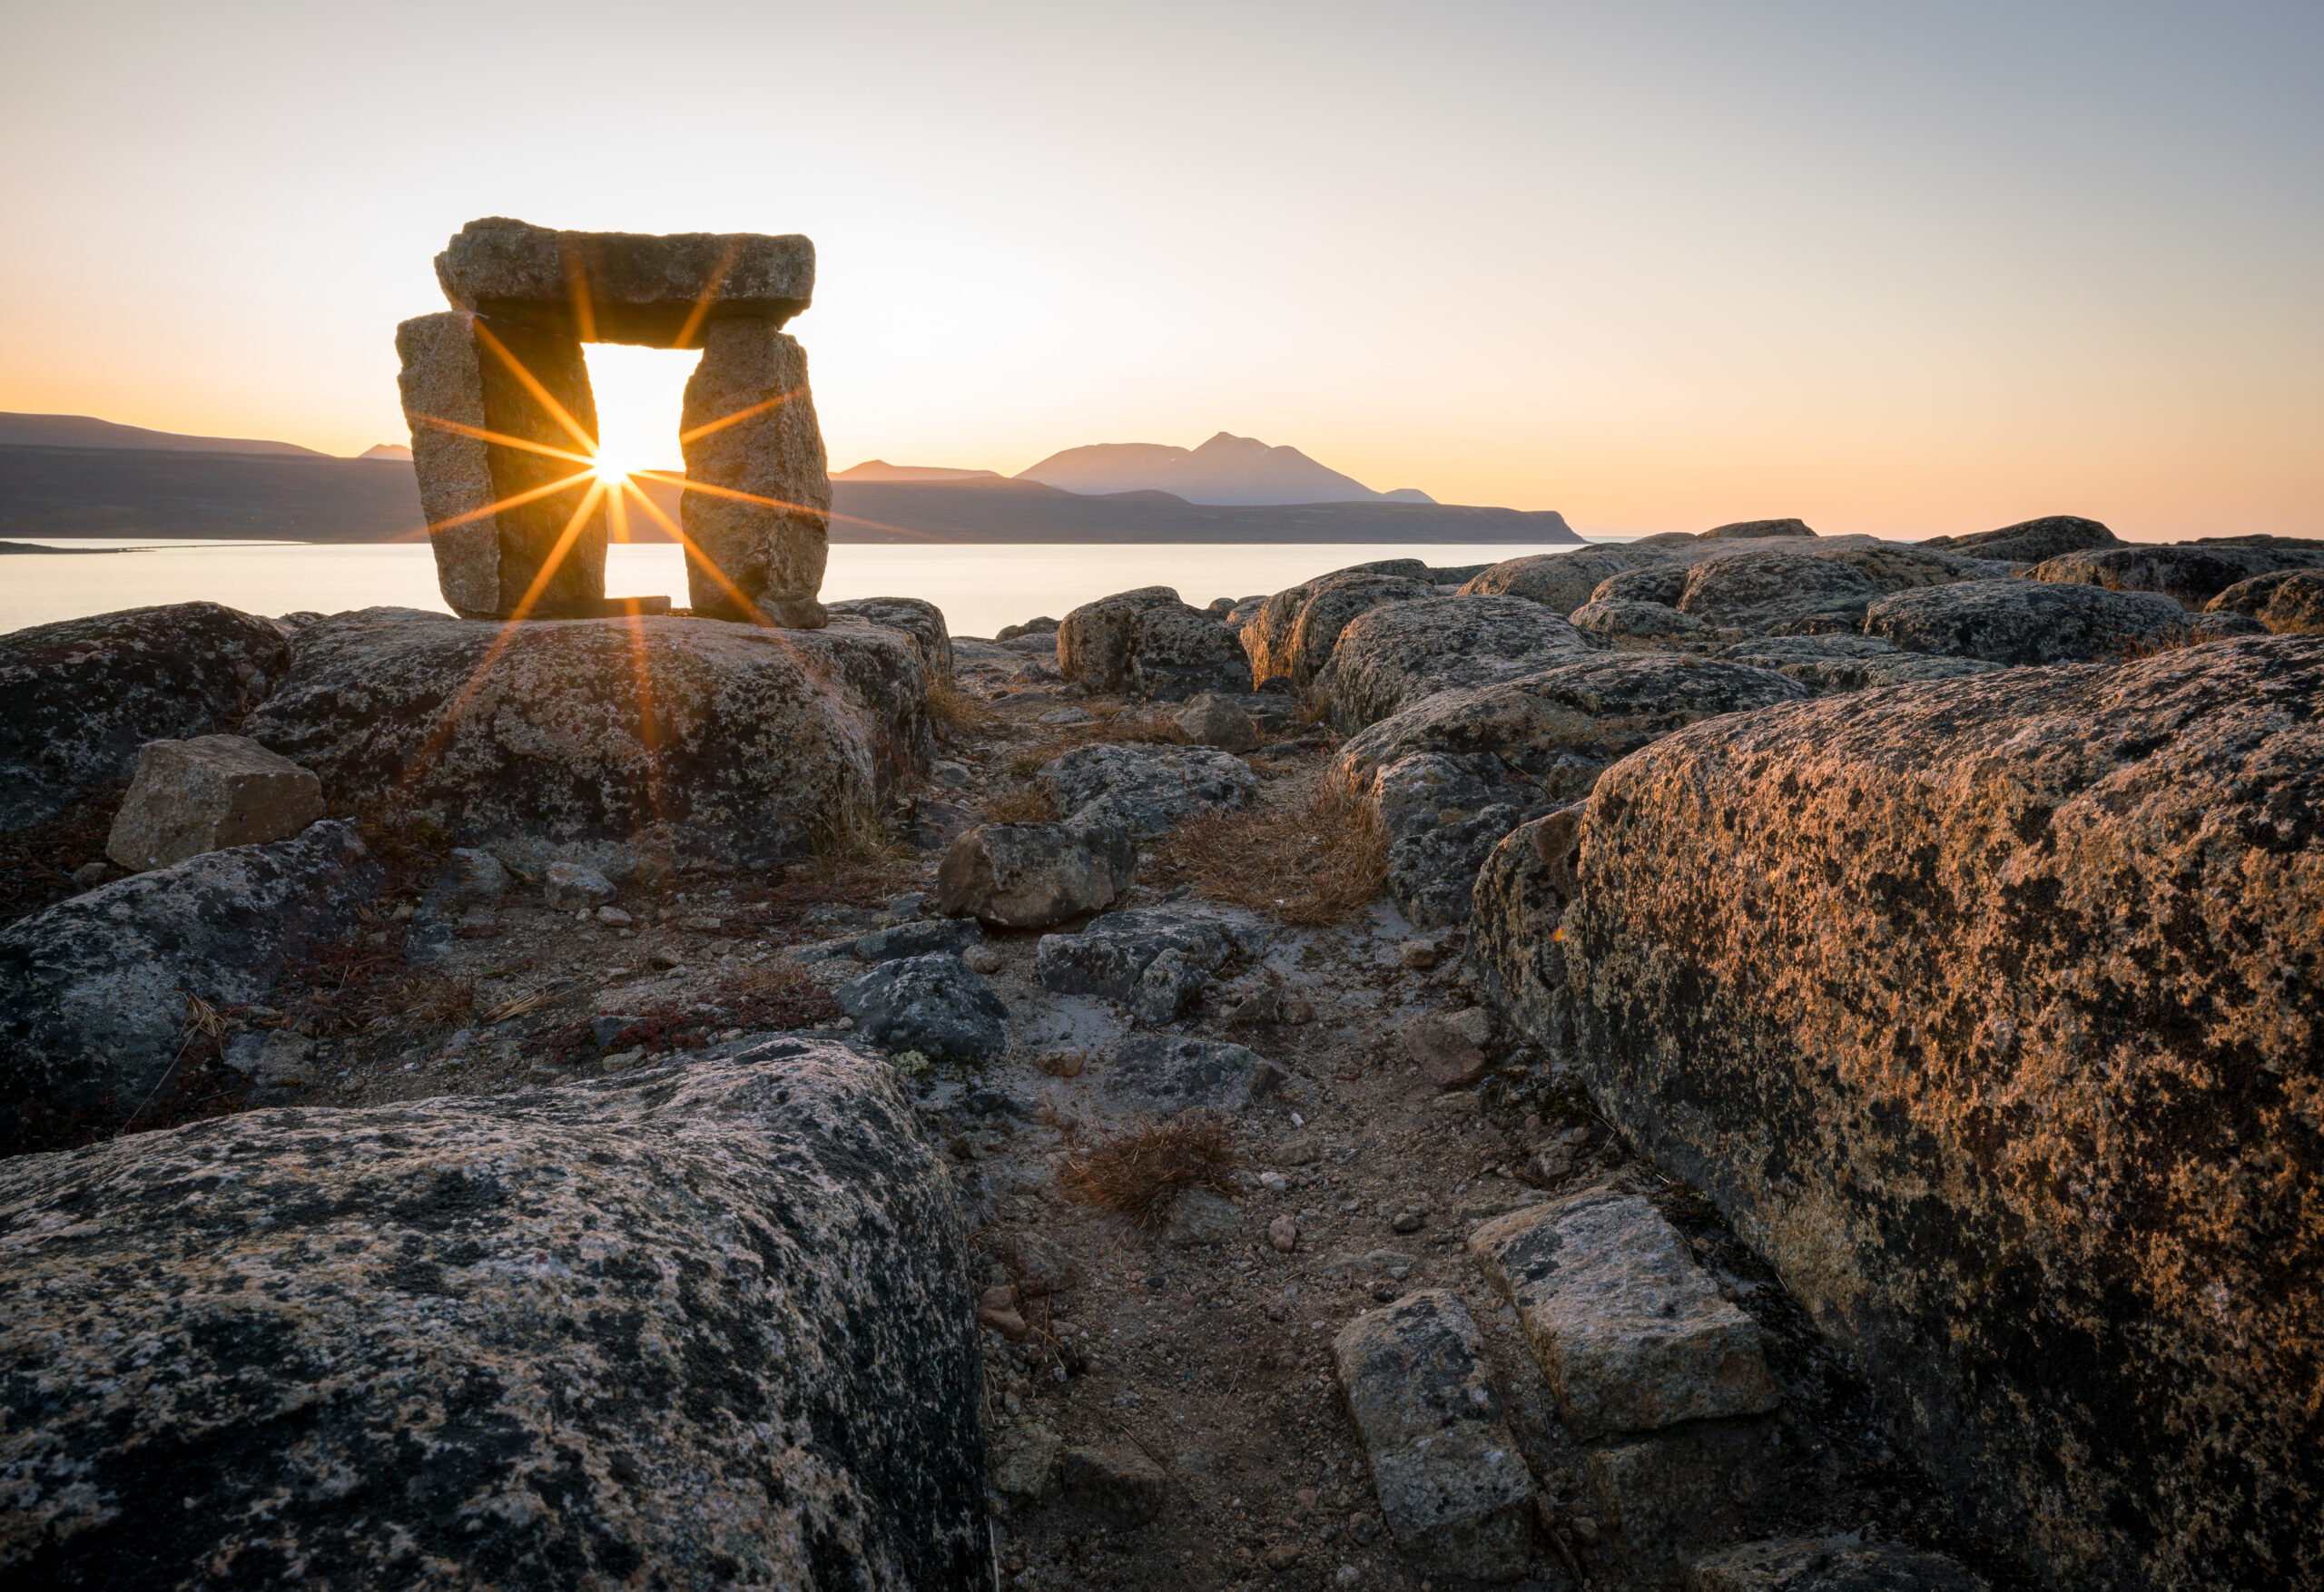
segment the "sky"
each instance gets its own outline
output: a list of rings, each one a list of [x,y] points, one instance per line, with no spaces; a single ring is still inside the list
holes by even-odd
[[[408,437],[395,394],[394,323],[442,307],[430,260],[467,219],[497,213],[576,230],[804,231],[820,255],[815,305],[797,319],[834,468],[868,458],[1017,471],[1060,447],[1108,440],[1196,444],[1220,428],[1294,447],[1378,488],[1416,486],[1444,501],[1561,509],[1584,532],[1636,533],[1797,515],[1822,531],[1923,536],[2077,512],[2145,539],[2324,528],[2324,5],[2221,3],[1393,4],[1344,0],[798,5],[179,4],[15,6],[0,55],[0,410],[79,413],[162,429],[280,438],[340,454]],[[594,350],[608,440],[671,463],[685,354]]]

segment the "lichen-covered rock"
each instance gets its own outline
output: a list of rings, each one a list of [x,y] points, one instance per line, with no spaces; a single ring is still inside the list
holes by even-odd
[[[2280,585],[2307,573],[2299,568],[2287,568],[2270,572],[2241,580],[2221,591],[2203,605],[2203,613],[2210,614],[2238,614],[2257,617]]]
[[[1864,632],[1910,652],[1973,657],[2014,666],[2102,659],[2185,624],[2189,614],[2175,600],[2156,593],[2111,591],[2093,585],[2003,579],[1979,579],[1894,594],[1875,603],[1867,612]]]
[[[1684,1592],[1986,1592],[1986,1583],[1953,1559],[1892,1543],[1866,1542],[1856,1537],[1824,1538],[1792,1538],[1749,1543],[1723,1548],[1697,1558],[1686,1568]]]
[[[962,1236],[947,1180],[890,1067],[832,1044],[783,1038],[726,1060],[685,1062],[553,1091],[445,1097],[372,1109],[264,1111],[0,1165],[0,1237],[12,1301],[0,1323],[12,1391],[0,1460],[10,1479],[0,1572],[16,1585],[164,1588],[221,1582],[555,1590],[650,1577],[673,1590],[755,1586],[990,1588],[979,1353]]]
[[[1443,823],[1393,840],[1389,850],[1385,885],[1405,919],[1417,927],[1437,927],[1464,922],[1469,919],[1475,879],[1501,840],[1520,823],[1521,815],[1514,806],[1490,804],[1471,817]]]
[[[1127,694],[1145,701],[1183,701],[1205,694],[1249,692],[1254,684],[1250,663],[1236,632],[1220,622],[1216,615],[1182,605],[1149,608],[1138,614],[1133,633]]]
[[[1530,555],[1493,565],[1468,581],[1459,591],[1462,596],[1509,595],[1541,604],[1559,614],[1570,614],[1588,602],[1599,585],[1614,575],[1671,557],[1668,550],[1620,545],[1587,547],[1567,553]]]
[[[1094,743],[1076,748],[1041,768],[1035,776],[1038,787],[1069,824],[1117,826],[1137,839],[1157,838],[1200,811],[1241,810],[1256,796],[1256,780],[1246,762],[1214,748],[1119,743]]]
[[[1206,746],[1238,754],[1256,750],[1259,743],[1259,732],[1251,715],[1233,697],[1214,692],[1196,695],[1174,715],[1173,722],[1190,744]]]
[[[2168,652],[2120,667],[2009,673],[1852,694],[1692,727],[1635,755],[1600,781],[1577,838],[1575,889],[1558,922],[1575,1031],[1562,1048],[1609,1118],[1663,1167],[1706,1191],[1896,1408],[1931,1475],[2062,1587],[2295,1586],[2324,1577],[2324,1459],[2313,1396],[2324,1313],[2324,639],[2267,636]],[[1513,909],[1539,890],[1497,893],[1494,910]],[[1539,916],[1509,938],[1551,932]]]
[[[917,598],[887,596],[848,600],[823,604],[831,615],[853,615],[882,628],[899,631],[911,637],[929,681],[951,681],[954,676],[954,656],[950,635],[941,610],[934,603]]]
[[[1564,916],[1579,889],[1577,874],[1579,830],[1586,806],[1578,802],[1527,822],[1505,835],[1481,866],[1472,895],[1469,962],[1482,994],[1506,1024],[1531,1035],[1557,1055],[1571,1055],[1572,1017],[1561,929]]]
[[[1138,866],[1135,841],[1119,825],[1094,822],[1082,824],[980,824],[964,830],[948,845],[938,875],[937,908],[949,916],[968,915],[1000,929],[1044,929],[1082,915],[1104,910],[1129,889]]]
[[[934,953],[888,961],[835,991],[835,1000],[867,1040],[892,1052],[916,1051],[933,1058],[979,1063],[1001,1056],[1007,1050],[1008,1007],[987,982],[951,953]]]
[[[1980,659],[1905,652],[1883,638],[1846,634],[1758,637],[1719,647],[1715,655],[1721,659],[1785,674],[1820,694],[1925,680],[1956,678],[1991,672],[2004,665]]]
[[[1716,526],[1698,534],[1699,539],[1707,541],[1815,537],[1817,534],[1798,518],[1777,518],[1734,522]]]
[[[493,624],[397,609],[369,609],[320,621],[301,630],[287,683],[244,722],[243,734],[316,771],[334,803],[395,788],[441,813],[459,842],[484,845],[527,868],[540,867],[562,846],[597,843],[701,855],[752,866],[805,853],[835,827],[872,812],[891,786],[923,767],[932,752],[924,675],[913,646],[900,634],[850,618],[817,631],[774,633],[753,625],[684,617]]]
[[[1473,1322],[1456,1293],[1432,1289],[1408,1295],[1344,1327],[1333,1343],[1335,1367],[1347,1407],[1364,1445],[1381,1510],[1399,1549],[1423,1572],[1492,1581],[1512,1580],[1522,1575],[1530,1558],[1535,1485],[1511,1432]]]
[[[478,313],[544,328],[583,341],[633,343],[659,348],[700,348],[711,329],[732,319],[781,325],[812,303],[816,262],[812,241],[801,235],[687,233],[662,235],[556,231],[505,217],[472,220],[452,237],[435,261],[438,281],[450,302]]]
[[[2120,540],[2102,522],[2069,516],[2053,516],[2036,518],[1991,531],[1963,536],[1933,537],[1916,545],[1931,551],[1949,551],[1981,558],[2021,564],[2037,564],[2060,555],[2079,550],[2122,546]]]
[[[388,875],[349,821],[318,822],[294,840],[205,853],[94,889],[0,929],[0,1143],[10,1137],[24,1107],[125,1120],[154,1096],[180,1052],[191,994],[212,1005],[260,1002],[287,965],[319,943],[342,938],[358,927],[357,910],[384,889]]]
[[[1654,647],[1697,639],[1706,628],[1702,621],[1662,602],[1624,597],[1594,598],[1571,613],[1571,621],[1575,627],[1610,647]]]
[[[130,778],[145,742],[206,734],[271,689],[287,669],[290,652],[284,629],[271,621],[206,601],[126,610],[0,634],[0,830],[24,828],[54,818],[90,790]]]
[[[1662,653],[1618,653],[1595,655],[1503,683],[1434,696],[1364,731],[1345,743],[1335,767],[1359,788],[1370,788],[1381,770],[1417,752],[1455,757],[1476,773],[1499,800],[1524,809],[1565,803],[1585,794],[1604,767],[1649,742],[1702,718],[1806,698],[1806,688],[1780,675],[1738,664]]]
[[[1466,762],[1438,753],[1415,753],[1378,769],[1366,793],[1393,842],[1435,829],[1443,822],[1456,821],[1493,803],[1493,792]]]
[[[831,491],[825,451],[810,389],[806,355],[797,342],[767,320],[734,319],[713,324],[702,334],[703,353],[685,388],[680,435],[689,487],[681,499],[690,604],[696,615],[794,628],[820,628],[828,617],[818,597],[826,566]]]
[[[132,870],[157,868],[208,850],[291,839],[323,814],[320,783],[313,773],[243,737],[212,735],[147,742],[140,751],[137,770],[110,831],[106,850],[111,860]]]
[[[1059,673],[1068,681],[1082,683],[1095,693],[1121,693],[1131,682],[1138,616],[1150,609],[1185,608],[1174,588],[1156,586],[1115,594],[1071,610],[1057,627],[1055,645]]]
[[[1274,676],[1285,677],[1296,691],[1309,687],[1330,662],[1343,629],[1358,614],[1384,604],[1433,597],[1440,594],[1422,571],[1412,574],[1384,574],[1360,567],[1327,575],[1275,594],[1264,604],[1259,618],[1242,632],[1242,642],[1251,659],[1253,680],[1262,683]]]
[[[2270,632],[2289,634],[2311,634],[2324,632],[2324,574],[2306,570],[2294,574],[2272,590],[2256,616]]]
[[[1331,723],[1343,734],[1350,734],[1439,691],[1483,685],[1537,671],[1590,652],[1590,640],[1559,614],[1539,604],[1512,596],[1449,596],[1385,604],[1359,614],[1342,629],[1323,682]]]
[[[1098,1094],[1118,1108],[1167,1117],[1195,1108],[1237,1114],[1250,1104],[1254,1075],[1264,1065],[1257,1054],[1243,1046],[1161,1034],[1138,1035],[1122,1042],[1098,1079]]]
[[[1170,1021],[1236,947],[1257,948],[1256,926],[1177,909],[1150,908],[1106,914],[1091,920],[1079,934],[1044,935],[1036,952],[1039,974],[1044,988],[1059,993],[1100,996],[1131,1007],[1141,1019],[1156,1024]]]
[[[2248,579],[2280,570],[2324,566],[2324,545],[2255,545],[2225,540],[2208,540],[2192,544],[2126,545],[2066,552],[2042,562],[2030,574],[2038,581],[2089,584],[2119,592],[2159,592],[2190,609],[2199,609],[2231,586]]]

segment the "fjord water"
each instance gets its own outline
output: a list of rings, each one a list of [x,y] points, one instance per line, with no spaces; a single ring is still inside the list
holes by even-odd
[[[990,636],[999,627],[1043,614],[1054,617],[1102,595],[1146,585],[1171,585],[1190,604],[1269,593],[1336,568],[1391,558],[1418,558],[1438,567],[1486,564],[1532,554],[1571,552],[1574,546],[1515,545],[1289,544],[1271,545],[1178,544],[894,545],[842,544],[832,546],[822,595],[828,601],[881,595],[919,596],[937,604],[954,634]],[[0,555],[0,632],[130,607],[203,600],[265,614],[394,605],[447,612],[426,544],[340,545],[43,540],[50,547],[132,549],[84,555]],[[667,543],[617,545],[608,549],[606,592],[615,595],[665,595],[683,604],[686,583],[680,548]]]

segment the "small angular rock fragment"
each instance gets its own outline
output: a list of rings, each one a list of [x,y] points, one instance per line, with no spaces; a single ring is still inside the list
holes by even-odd
[[[1216,747],[1226,752],[1240,753],[1255,750],[1259,742],[1258,732],[1248,713],[1230,700],[1216,693],[1205,693],[1191,700],[1173,716],[1173,722],[1190,744]]]
[[[545,905],[558,910],[591,909],[610,902],[616,892],[613,884],[596,870],[568,861],[551,862],[542,875]]]
[[[1482,1079],[1489,1065],[1482,1049],[1443,1019],[1421,1018],[1404,1028],[1403,1041],[1405,1053],[1419,1066],[1425,1079],[1442,1088],[1465,1087]]]
[[[182,741],[152,741],[140,749],[137,770],[112,828],[106,851],[113,860],[132,870],[150,870],[225,847],[271,842],[293,837],[323,814],[320,782],[315,773],[241,736],[212,734]]]
[[[1571,1430],[1584,1440],[1610,1431],[1642,1431],[1703,1418],[1765,1413],[1780,1403],[1780,1393],[1764,1361],[1757,1323],[1720,1295],[1671,1225],[1643,1197],[1598,1190],[1516,1212],[1479,1227],[1469,1238],[1469,1253],[1514,1307]]]
[[[1334,1341],[1337,1373],[1351,1414],[1362,1436],[1383,1513],[1400,1548],[1424,1572],[1492,1580],[1512,1579],[1522,1573],[1530,1556],[1535,1484],[1507,1427],[1473,1322],[1453,1292],[1423,1290],[1354,1322]]]
[[[1160,1513],[1167,1497],[1167,1479],[1159,1467],[1133,1450],[1078,1447],[1067,1449],[1062,1461],[1062,1489],[1065,1501],[1113,1529],[1128,1529],[1148,1523]]]
[[[1137,847],[1119,828],[1108,825],[1070,826],[1052,823],[977,824],[949,844],[938,875],[937,907],[946,916],[971,915],[995,929],[1041,929],[1105,909],[1127,890],[1136,876]]]

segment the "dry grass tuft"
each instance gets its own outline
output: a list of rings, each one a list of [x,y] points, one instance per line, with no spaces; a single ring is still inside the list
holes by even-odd
[[[957,737],[970,733],[988,724],[994,716],[951,681],[940,679],[931,683],[926,694],[929,716],[941,734]]]
[[[1035,786],[1028,785],[1008,791],[986,805],[986,821],[997,823],[1043,822],[1053,821],[1058,816],[1049,798]]]
[[[431,971],[420,973],[407,980],[398,995],[404,1010],[430,1024],[453,1025],[468,1019],[477,1012],[478,988],[475,980]]]
[[[1205,897],[1250,908],[1295,926],[1323,926],[1345,921],[1375,899],[1384,883],[1389,840],[1374,807],[1343,778],[1326,775],[1303,798],[1265,803],[1241,812],[1206,811],[1179,826],[1155,851],[1156,882],[1191,881]]]
[[[1155,1228],[1166,1221],[1177,1195],[1187,1189],[1203,1188],[1229,1197],[1236,1193],[1232,1176],[1240,1161],[1229,1125],[1220,1117],[1190,1111],[1177,1117],[1108,1135],[1068,1155],[1066,1189],[1071,1197],[1124,1216],[1142,1230]]]

